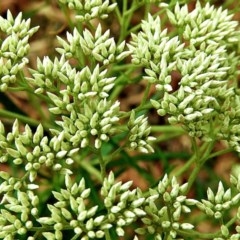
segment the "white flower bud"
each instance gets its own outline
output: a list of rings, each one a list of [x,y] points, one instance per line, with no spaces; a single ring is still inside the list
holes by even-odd
[[[221,228],[221,233],[222,233],[224,237],[228,237],[229,235],[229,231],[227,227],[228,226],[222,225]]]
[[[187,223],[182,223],[180,226],[182,229],[187,230],[193,229],[195,227],[191,224]]]
[[[116,232],[119,237],[124,236],[124,232],[125,233],[123,229],[121,227],[117,227],[116,230]]]
[[[97,138],[95,141],[95,148],[98,149],[101,147],[102,143],[102,141],[101,140]]]

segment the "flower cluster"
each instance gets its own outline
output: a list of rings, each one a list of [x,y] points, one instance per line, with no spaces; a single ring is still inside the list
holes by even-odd
[[[47,231],[42,233],[46,239],[63,239],[63,231],[69,229],[73,230],[75,236],[81,239],[89,239],[101,238],[105,235],[104,230],[108,229],[110,226],[103,221],[105,217],[104,215],[95,216],[98,210],[98,206],[88,207],[86,201],[89,197],[91,190],[86,187],[84,178],[78,183],[73,183],[70,176],[66,174],[65,181],[66,189],[61,189],[60,192],[52,192],[57,202],[53,205],[47,205],[50,212],[50,217],[42,217],[37,220],[41,225],[46,226],[53,226],[53,232]]]
[[[35,92],[40,94],[46,91],[49,98],[52,102],[53,106],[48,109],[55,115],[61,115],[62,120],[58,120],[57,123],[61,127],[64,132],[64,137],[76,147],[85,147],[89,145],[90,136],[95,136],[95,147],[100,149],[102,141],[108,141],[109,137],[114,131],[114,125],[119,121],[119,101],[113,102],[108,100],[109,92],[114,86],[114,77],[107,77],[107,69],[101,71],[99,65],[96,65],[92,72],[90,70],[88,66],[79,71],[74,68],[63,57],[59,60],[55,59],[53,63],[47,56],[42,62],[38,59],[38,70],[32,70],[33,78],[29,78],[28,80],[37,86]],[[60,83],[58,87],[53,85],[56,80]]]
[[[223,131],[218,127],[225,121],[224,129],[233,129],[237,135],[236,130],[239,126],[239,122],[236,107],[240,93],[234,91],[235,81],[234,75],[237,71],[238,59],[236,51],[234,50],[239,38],[239,31],[236,30],[237,22],[232,20],[233,15],[228,15],[227,11],[220,8],[217,10],[208,4],[202,7],[198,1],[195,9],[191,12],[188,11],[187,4],[180,8],[177,2],[174,11],[167,9],[167,13],[170,21],[179,31],[179,35],[171,38],[167,35],[167,30],[161,30],[161,24],[159,16],[154,19],[151,15],[147,21],[143,21],[142,25],[142,29],[138,35],[134,35],[131,43],[129,47],[133,52],[132,57],[132,62],[139,65],[143,66],[147,75],[145,78],[152,83],[156,85],[156,89],[160,92],[161,96],[159,100],[150,100],[160,116],[168,115],[168,119],[171,124],[179,123],[188,131],[190,136],[203,138],[206,140],[210,140],[218,138],[223,139],[227,139],[231,145],[238,149],[238,136],[234,137],[232,133],[228,136],[229,131]],[[178,89],[173,90],[172,85],[172,79],[171,75],[175,70],[180,76],[179,85]],[[144,46],[141,50],[139,46]],[[233,115],[235,117],[227,117]]]
[[[199,1],[198,1],[193,11],[189,12],[186,4],[182,7],[177,3],[175,6],[174,12],[167,10],[168,17],[173,25],[178,27],[182,32],[184,39],[189,41],[190,46],[202,46],[206,44],[212,45],[212,41],[219,46],[221,44],[226,44],[230,47],[233,43],[237,41],[238,37],[237,38],[238,33],[235,32],[236,28],[238,24],[237,21],[232,21],[233,15],[229,15],[227,10],[223,10],[222,7],[217,9],[212,6],[208,3],[203,7],[201,5]]]
[[[73,57],[78,60],[81,65],[83,61],[83,55],[92,57],[95,61],[100,63],[104,65],[108,65],[111,63],[122,60],[130,54],[130,51],[124,51],[125,41],[117,45],[113,37],[110,37],[110,31],[108,30],[102,34],[102,27],[99,23],[93,35],[86,27],[81,35],[75,27],[72,34],[67,32],[67,41],[59,37],[57,38],[62,46],[56,49],[61,54],[62,54],[69,58]]]
[[[142,115],[138,117],[135,119],[135,112],[133,111],[132,110],[131,115],[128,123],[129,133],[129,142],[130,148],[135,149],[137,148],[138,149],[142,152],[148,153],[149,152],[154,152],[154,150],[150,144],[151,142],[155,140],[155,138],[149,135],[151,131],[151,127],[149,126],[148,125],[147,117],[144,117],[144,115]]]
[[[72,143],[74,147],[79,147],[83,148],[88,146],[92,143],[90,141],[92,135],[94,138],[94,145],[96,149],[100,148],[103,142],[109,141],[109,135],[113,134],[115,129],[113,125],[120,119],[117,117],[119,109],[119,101],[112,105],[104,99],[98,102],[94,101],[88,105],[87,103],[83,105],[83,112],[80,113],[72,111],[70,117],[63,117],[63,121],[58,121],[57,124],[61,126],[63,130],[66,135],[67,140]]]
[[[90,21],[90,20],[98,17],[102,19],[106,18],[111,11],[113,11],[117,4],[115,3],[109,5],[109,0],[104,1],[100,0],[87,0],[83,1],[75,0],[59,0],[60,3],[68,6],[68,8],[75,10],[77,14],[75,18],[81,22],[86,21]]]
[[[46,92],[53,105],[48,110],[56,115],[61,115],[61,120],[56,122],[64,132],[64,137],[76,147],[84,148],[90,145],[93,139],[95,148],[99,149],[103,142],[108,141],[110,136],[114,133],[114,126],[119,122],[119,109],[120,103],[117,101],[113,102],[108,99],[110,90],[113,90],[115,77],[109,77],[109,69],[100,67],[100,64],[107,65],[114,61],[119,61],[128,56],[131,51],[124,51],[125,41],[117,46],[113,38],[111,38],[109,30],[102,34],[101,24],[98,24],[94,37],[86,27],[81,35],[75,27],[73,34],[67,33],[67,37],[68,43],[61,38],[57,38],[62,46],[56,49],[62,55],[60,59],[55,58],[53,62],[49,57],[45,57],[42,61],[38,59],[37,64],[37,70],[31,70],[33,77],[27,80],[36,87],[35,93],[42,94]],[[154,150],[150,145],[151,137],[147,137],[151,131],[149,126],[146,130],[147,119],[138,119],[136,123],[143,126],[138,129],[136,127],[132,129],[132,125],[136,125],[131,117],[129,124],[131,131],[131,147],[140,149],[146,152]],[[81,70],[77,70],[67,59],[72,58],[76,59],[80,66],[85,61],[84,57],[90,55],[96,60],[95,67],[91,70],[88,66],[84,66]],[[54,131],[58,136],[61,132]],[[57,80],[58,84],[54,84]],[[145,135],[147,138],[143,139]]]
[[[132,63],[143,66],[145,71],[148,76],[144,77],[150,82],[156,84],[156,88],[160,91],[168,92],[172,91],[171,80],[171,73],[174,69],[176,64],[176,59],[178,55],[182,52],[184,46],[179,41],[178,37],[170,38],[167,34],[167,29],[161,30],[161,21],[159,15],[155,18],[149,14],[147,20],[143,20],[141,26],[142,30],[137,34],[132,34],[132,41],[128,46],[132,53]]]
[[[202,200],[202,203],[198,203],[197,206],[201,209],[205,211],[207,215],[212,216],[213,216],[217,219],[221,218],[223,217],[221,213],[222,209],[227,210],[233,205],[235,205],[239,202],[240,198],[240,194],[239,192],[236,196],[232,197],[231,193],[231,189],[229,189],[226,191],[224,191],[224,188],[222,183],[220,182],[218,186],[218,189],[216,195],[213,192],[210,188],[208,188],[207,193],[208,200]]]
[[[233,89],[233,94],[223,103],[225,104],[221,106],[223,111],[220,117],[222,120],[222,125],[220,130],[218,134],[219,138],[226,139],[231,147],[238,152],[240,152],[240,133],[239,129],[240,121],[240,113],[238,108],[240,101],[240,96],[238,90]]]
[[[224,218],[223,213],[228,210],[234,206],[238,207],[236,218],[240,220],[240,210],[239,206],[240,198],[240,189],[239,185],[240,181],[240,176],[237,178],[233,176],[231,176],[231,181],[234,187],[234,184],[237,190],[239,192],[234,195],[236,196],[232,196],[232,192],[231,189],[227,189],[225,192],[222,182],[219,182],[218,189],[216,195],[209,187],[207,191],[207,196],[208,200],[204,200],[204,199],[196,204],[199,209],[203,211],[209,216],[219,220],[222,222],[221,229],[221,233],[222,237],[216,238],[213,239],[216,240],[222,240],[226,239],[235,240],[239,239],[240,235],[240,230],[239,226],[236,226],[236,231],[237,233],[230,235],[228,228],[224,223]]]
[[[21,125],[17,119],[9,131],[0,121],[0,163],[3,167],[0,173],[0,238],[5,240],[22,239],[32,240],[42,238],[49,240],[56,239],[78,239],[82,240],[125,237],[133,225],[134,240],[143,235],[150,239],[181,239],[191,237],[196,239],[203,234],[203,238],[210,238],[208,234],[200,233],[188,216],[193,210],[200,214],[204,214],[220,224],[219,230],[211,235],[214,240],[236,240],[240,238],[240,228],[237,224],[240,219],[240,177],[238,169],[230,178],[231,188],[225,190],[221,181],[215,194],[211,187],[206,191],[207,199],[197,200],[186,197],[196,174],[195,170],[187,183],[180,184],[175,176],[170,177],[166,174],[156,185],[145,192],[133,186],[132,181],[125,182],[114,180],[120,171],[113,174],[115,155],[124,152],[126,146],[151,155],[154,151],[152,144],[157,138],[151,136],[151,127],[148,122],[147,113],[153,105],[161,116],[168,115],[168,119],[171,124],[179,124],[193,137],[199,137],[206,141],[224,139],[228,141],[230,148],[240,152],[240,96],[236,78],[239,63],[237,22],[222,8],[216,9],[207,4],[202,7],[198,1],[195,9],[190,13],[186,5],[164,5],[169,21],[176,30],[173,36],[168,33],[167,29],[163,30],[160,17],[149,14],[141,24],[141,31],[132,33],[132,38],[128,43],[114,39],[109,30],[103,31],[104,27],[98,20],[104,18],[116,8],[118,20],[130,21],[131,12],[147,3],[161,1],[132,1],[130,5],[124,0],[123,14],[115,2],[96,0],[59,0],[60,7],[68,7],[76,12],[77,25],[71,33],[67,33],[66,39],[58,37],[59,46],[56,50],[60,56],[53,59],[47,56],[42,59],[37,59],[37,67],[28,71],[31,76],[26,77],[23,69],[29,61],[26,57],[29,47],[28,40],[38,28],[30,28],[30,20],[23,20],[21,13],[14,19],[9,11],[6,19],[0,18],[0,35],[4,37],[0,42],[0,91],[17,90],[8,86],[25,88],[30,94],[34,94],[45,103],[49,111],[49,119],[41,124]],[[133,80],[134,73],[138,74],[137,80],[145,78],[149,83],[145,93],[143,103],[128,113],[120,111],[120,102],[117,95],[125,83]],[[203,147],[192,159],[196,161],[196,171],[210,155],[211,149],[201,156]],[[148,100],[150,83],[157,87],[149,104]],[[173,74],[178,74],[180,79],[177,88],[173,86]],[[128,25],[124,26],[119,38],[127,35]],[[123,62],[128,55],[133,63]],[[226,220],[226,215],[231,216],[231,221]],[[184,167],[189,168],[191,160]],[[129,5],[131,10],[124,12]]]
[[[28,41],[31,36],[37,31],[38,27],[30,28],[30,19],[26,20],[22,20],[22,15],[21,13],[14,19],[9,10],[7,14],[7,20],[0,16],[0,33],[2,33],[5,38],[0,43],[0,63],[1,67],[0,72],[0,91],[7,91],[8,86],[16,82],[19,73],[24,67],[28,62],[27,56],[29,49],[29,45]]]
[[[181,220],[184,214],[188,214],[192,211],[190,207],[196,206],[207,213],[210,217],[214,215],[217,219],[222,218],[224,211],[228,210],[231,205],[238,205],[240,196],[240,193],[231,196],[231,190],[224,191],[222,184],[220,181],[218,191],[214,197],[213,191],[209,189],[207,193],[208,199],[201,202],[196,200],[187,198],[185,194],[188,183],[181,185],[177,182],[175,177],[170,178],[166,175],[159,183],[156,189],[150,189],[148,197],[139,189],[130,189],[133,182],[115,182],[114,175],[112,172],[105,178],[100,192],[102,201],[92,205],[90,200],[91,190],[85,186],[87,185],[83,177],[78,184],[73,177],[67,173],[65,175],[65,187],[58,191],[51,191],[55,200],[53,204],[48,204],[49,213],[43,216],[39,216],[40,200],[34,189],[24,189],[25,179],[14,179],[5,172],[0,172],[0,177],[9,183],[9,188],[3,182],[0,186],[1,192],[5,192],[1,202],[4,206],[0,211],[0,238],[13,239],[17,236],[25,236],[28,231],[36,231],[47,239],[63,239],[64,235],[66,231],[71,231],[71,236],[81,240],[103,238],[107,231],[114,229],[118,236],[125,236],[127,227],[133,223],[141,225],[135,231],[137,235],[155,236],[155,239],[160,239],[164,236],[170,235],[174,240],[180,235],[192,230],[194,226]],[[222,224],[221,229],[221,233],[217,239],[228,239],[235,240],[239,238],[239,233],[230,235],[226,226]],[[239,190],[239,178],[232,176],[231,181]],[[35,236],[29,236],[27,240],[34,240]],[[236,231],[239,232],[239,227],[236,227]],[[239,213],[236,214],[237,218],[239,218]],[[17,184],[22,186],[17,188]]]
[[[132,183],[131,181],[124,183],[120,182],[114,183],[114,176],[111,172],[108,177],[104,180],[102,190],[101,188],[101,193],[104,198],[104,204],[107,210],[107,218],[109,223],[113,226],[115,225],[116,232],[118,236],[124,236],[125,234],[124,227],[128,226],[132,223],[137,221],[140,218],[146,215],[146,212],[141,208],[144,204],[145,200],[140,189],[136,189],[130,190]]]
[[[27,181],[29,189],[34,189],[39,187],[36,185],[32,184],[36,179],[38,174],[43,166],[49,167],[56,171],[60,171],[64,174],[65,173],[72,173],[68,168],[69,165],[73,163],[72,157],[78,150],[78,148],[69,147],[64,141],[64,135],[63,131],[58,137],[55,136],[51,138],[45,137],[42,125],[38,126],[35,133],[33,133],[30,127],[26,124],[24,131],[20,132],[19,128],[19,124],[16,119],[12,128],[11,132],[6,133],[4,127],[2,123],[0,123],[0,163],[6,163],[13,162],[13,164],[19,167],[23,167],[25,171],[23,179]],[[16,185],[9,182],[9,178],[13,180],[15,178],[10,178],[10,175],[6,173],[6,180],[1,185],[2,189],[10,190],[17,189],[17,190],[24,186],[20,183],[18,178],[15,179]]]
[[[197,201],[193,199],[189,199],[185,196],[185,192],[187,187],[187,183],[182,185],[177,182],[174,176],[171,180],[166,174],[163,179],[160,181],[156,190],[151,190],[150,195],[146,200],[147,204],[144,209],[148,215],[141,219],[144,225],[144,227],[136,229],[136,232],[141,235],[148,233],[156,235],[156,239],[162,239],[162,233],[169,235],[174,239],[177,237],[178,230],[182,229],[187,231],[192,229],[195,227],[189,223],[180,223],[182,214],[188,214],[192,211],[189,206],[196,205]]]
[[[0,219],[0,239],[15,239],[15,235],[21,236],[25,236],[28,231],[32,229],[35,220],[38,216],[39,206],[39,199],[37,195],[33,191],[29,190],[25,191],[18,190],[14,191],[8,191],[1,200],[1,204],[4,204],[4,208],[1,208]],[[29,237],[28,240],[35,239],[30,237]],[[2,173],[1,176],[2,178]],[[2,191],[2,186],[1,189]]]

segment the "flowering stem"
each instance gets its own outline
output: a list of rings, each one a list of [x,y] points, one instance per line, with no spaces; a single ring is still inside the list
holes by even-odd
[[[121,17],[120,26],[121,24],[121,30],[119,38],[119,42],[122,42],[124,40],[127,33],[127,29],[129,25],[129,22],[131,18],[131,15],[128,14],[127,9],[127,0],[124,0],[123,3],[123,11],[122,11],[123,13]]]
[[[71,237],[71,240],[75,240],[79,238],[80,234],[76,234],[72,239]]]
[[[232,152],[232,148],[228,148],[221,150],[213,153],[208,156],[208,159],[223,155],[224,154],[231,152]]]
[[[109,230],[105,230],[105,234],[106,240],[111,240],[112,239],[110,235]]]
[[[99,157],[99,161],[101,174],[101,181],[103,182],[106,177],[106,164],[103,158],[101,151],[101,149],[98,149],[97,152],[97,156]]]
[[[152,83],[148,82],[147,86],[144,92],[144,95],[142,101],[140,105],[140,107],[144,105],[146,103],[149,93],[151,85],[151,84]]]
[[[129,79],[129,76],[132,71],[133,73],[134,68],[130,67],[126,72],[123,73],[122,72],[120,77],[116,79],[116,86],[111,94],[109,98],[111,100],[115,100],[119,95],[119,94],[125,86],[122,81],[126,79]],[[119,83],[121,84],[118,84]]]
[[[79,162],[80,166],[86,170],[92,175],[96,177],[101,183],[102,181],[102,176],[100,172],[92,166],[89,162],[85,161],[84,162],[80,161]]]
[[[215,141],[213,141],[210,143],[207,142],[203,145],[204,147],[200,149],[202,151],[197,150],[194,155],[195,157],[195,161],[196,165],[189,178],[188,183],[188,187],[186,193],[189,192],[190,189],[198,175],[202,167],[207,160],[210,159],[210,153],[214,147]],[[203,155],[203,157],[202,158],[199,156]],[[206,145],[206,150],[205,148]]]
[[[172,172],[171,174],[172,176],[176,176],[176,177],[180,176],[185,172],[192,166],[193,162],[195,162],[195,160],[196,156],[194,154],[181,168],[177,170]]]

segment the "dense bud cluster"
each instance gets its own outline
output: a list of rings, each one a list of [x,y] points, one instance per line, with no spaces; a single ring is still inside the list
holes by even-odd
[[[86,0],[82,1],[74,0],[59,0],[59,2],[63,4],[68,6],[69,9],[72,9],[76,11],[77,14],[75,18],[81,22],[85,21],[89,21],[97,17],[104,19],[104,18],[108,17],[108,13],[109,13],[114,10],[117,4],[115,4],[117,3],[109,4],[109,0],[104,1],[100,0]]]
[[[237,22],[232,20],[233,15],[228,15],[227,11],[220,8],[217,10],[208,4],[203,7],[197,2],[195,9],[190,13],[186,5],[182,7],[177,3],[173,12],[167,8],[167,12],[170,22],[179,30],[179,35],[170,38],[167,33],[167,29],[161,30],[161,22],[159,17],[148,16],[148,19],[143,21],[141,27],[142,29],[138,35],[133,34],[133,39],[129,47],[133,53],[132,63],[143,66],[147,75],[145,78],[156,85],[156,89],[160,92],[161,96],[159,100],[151,100],[159,115],[163,116],[167,114],[170,124],[180,124],[188,131],[190,136],[204,138],[204,140],[210,141],[216,138],[228,140],[229,144],[238,150],[239,143],[237,130],[239,125],[239,120],[237,107],[239,100],[239,93],[234,90],[236,83],[234,79],[234,73],[236,75],[239,59],[235,50],[238,42],[239,31],[236,30]],[[173,92],[171,75],[175,71],[180,75],[179,88]],[[232,132],[228,129],[233,129],[236,137],[232,136]],[[224,123],[223,129],[218,127]]]
[[[17,80],[18,74],[24,67],[28,62],[27,55],[30,47],[28,42],[30,37],[37,31],[38,27],[30,28],[30,20],[22,20],[22,12],[14,19],[10,11],[8,11],[7,16],[7,20],[0,16],[0,34],[3,33],[4,39],[0,43],[0,63],[1,67],[0,72],[0,91],[6,91],[9,85],[14,84]]]
[[[150,144],[152,142],[155,140],[155,137],[149,136],[152,127],[148,126],[147,117],[145,117],[142,115],[138,117],[135,120],[135,114],[133,110],[131,113],[130,119],[128,123],[128,127],[130,131],[129,140],[130,144],[130,148],[135,149],[137,148],[138,149],[142,152],[148,153],[149,152],[154,152],[154,150]]]

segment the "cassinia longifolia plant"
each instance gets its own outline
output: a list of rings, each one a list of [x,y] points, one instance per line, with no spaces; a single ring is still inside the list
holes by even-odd
[[[42,59],[37,59],[36,68],[29,68],[29,38],[37,32],[38,27],[31,28],[29,19],[25,20],[21,13],[15,17],[8,11],[6,19],[0,16],[0,92],[25,91],[39,101],[37,109],[44,105],[49,109],[49,116],[39,122],[17,113],[11,131],[0,122],[0,161],[2,166],[7,166],[0,171],[0,239],[8,240],[25,239],[29,240],[38,239],[83,239],[156,239],[160,240],[189,239],[240,240],[240,172],[237,165],[232,171],[229,185],[219,181],[217,189],[208,188],[204,199],[194,199],[188,194],[205,162],[215,157],[231,151],[240,152],[240,92],[238,86],[239,49],[240,33],[238,29],[238,23],[227,10],[198,2],[191,11],[186,4],[173,1],[169,4],[158,1],[120,1],[84,0],[58,0],[59,6],[68,17],[71,27],[65,38],[57,37],[58,41],[57,53],[55,59],[47,56]],[[162,177],[147,190],[134,187],[132,181],[122,182],[115,176],[119,173],[114,162],[118,156],[121,160],[129,152],[141,152],[147,156],[153,154],[164,126],[151,128],[147,116],[151,108],[155,109],[160,116],[165,116],[171,127],[181,134],[188,133],[192,146],[192,156],[180,171],[170,172]],[[119,94],[126,85],[142,80],[148,82],[141,103],[129,112],[122,111]],[[210,232],[201,232],[193,220],[196,216],[213,222],[215,227]],[[113,19],[120,32],[115,36],[105,27],[104,22]],[[131,26],[131,18],[139,8],[143,13],[143,20],[138,24]],[[177,89],[172,88],[173,71],[180,76]],[[216,143],[223,140],[227,143],[225,149],[218,151],[214,149]],[[193,165],[193,170],[185,182],[179,177]],[[7,110],[0,109],[1,116],[12,116]],[[155,88],[154,94],[150,95],[151,87]],[[154,5],[155,12],[150,11]]]

